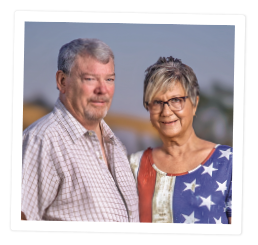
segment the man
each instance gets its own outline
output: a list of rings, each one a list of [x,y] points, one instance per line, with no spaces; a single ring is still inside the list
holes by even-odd
[[[138,222],[138,197],[134,179],[130,169],[125,150],[123,146],[103,120],[111,104],[115,86],[114,55],[108,46],[100,40],[94,39],[76,39],[62,47],[59,52],[58,61],[58,70],[56,74],[56,81],[59,92],[59,97],[52,112],[28,127],[23,134],[23,165],[22,188],[22,219],[33,220],[58,220],[77,221]]]

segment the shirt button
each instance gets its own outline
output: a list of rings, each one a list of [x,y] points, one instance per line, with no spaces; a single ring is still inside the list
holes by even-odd
[[[102,156],[101,156],[98,158],[102,160]]]
[[[92,136],[92,132],[89,132],[89,135]]]

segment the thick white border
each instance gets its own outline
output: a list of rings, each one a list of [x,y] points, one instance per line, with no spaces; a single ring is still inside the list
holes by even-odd
[[[37,12],[17,11],[15,15],[14,59],[13,112],[12,156],[12,171],[11,230],[18,230],[43,231],[59,231],[104,232],[162,233],[209,234],[241,234],[242,209],[242,170],[243,148],[243,124],[244,84],[244,64],[245,30],[245,17],[241,15],[200,15],[178,14],[149,14],[127,13],[99,13],[77,12]],[[26,21],[39,22],[74,22],[109,23],[173,24],[200,25],[235,25],[235,46],[234,101],[234,118],[233,141],[234,152],[233,179],[233,225],[215,225],[211,224],[207,225],[199,224],[194,225],[174,224],[147,224],[141,223],[137,224],[127,223],[99,223],[77,222],[52,222],[20,221],[20,214],[21,186],[22,159],[22,149],[21,145],[22,139],[22,115],[23,99],[24,45],[24,27]]]

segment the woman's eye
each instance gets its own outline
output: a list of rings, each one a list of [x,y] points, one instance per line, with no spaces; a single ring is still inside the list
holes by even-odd
[[[181,102],[181,99],[176,97],[177,98],[172,98],[171,101],[173,103],[177,103]]]
[[[153,105],[158,105],[162,102],[155,100],[154,100],[153,103]]]

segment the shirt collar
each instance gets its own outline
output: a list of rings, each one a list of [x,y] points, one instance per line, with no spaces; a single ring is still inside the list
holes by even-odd
[[[102,119],[100,123],[102,134],[103,137],[105,141],[110,142],[114,142],[115,144],[115,138],[114,134],[110,128],[103,119]]]
[[[53,112],[57,115],[60,120],[60,121],[65,128],[67,132],[68,132],[74,143],[89,131],[85,128],[78,122],[76,118],[74,118],[59,99],[57,99],[54,110]],[[105,141],[111,142],[115,142],[115,138],[114,134],[110,128],[103,119],[102,119],[100,123],[102,132],[102,135]]]
[[[74,143],[85,134],[86,134],[88,130],[81,125],[71,114],[66,108],[60,100],[58,99],[56,102],[54,110],[54,113],[57,115],[60,120],[60,121],[67,131],[74,142]]]

